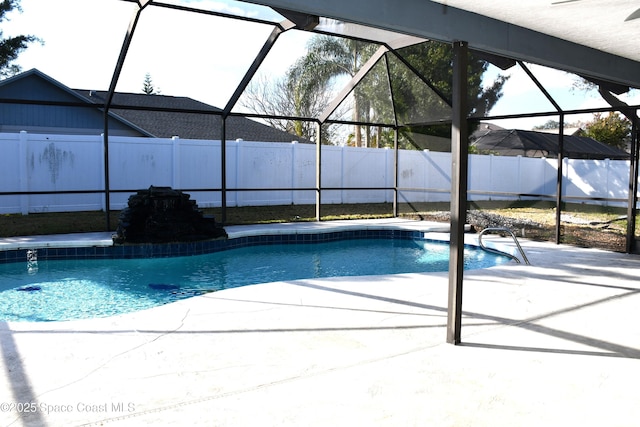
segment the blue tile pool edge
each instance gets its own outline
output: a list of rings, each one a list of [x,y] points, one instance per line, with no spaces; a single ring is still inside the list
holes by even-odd
[[[443,242],[439,240],[425,237],[428,233],[423,231],[391,229],[351,229],[342,231],[311,232],[283,234],[258,234],[212,240],[178,243],[153,243],[101,246],[57,247],[25,248],[0,251],[0,264],[6,263],[25,262],[30,259],[45,260],[114,259],[143,258],[172,257],[199,255],[250,246],[280,244],[298,244],[319,243],[350,239],[395,239]]]

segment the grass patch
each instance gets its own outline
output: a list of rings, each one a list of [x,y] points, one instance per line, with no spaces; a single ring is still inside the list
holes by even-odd
[[[62,234],[80,232],[89,232],[106,231],[106,216],[104,212],[98,211],[92,211],[88,212],[41,213],[25,215],[17,214],[8,214],[0,215],[0,237],[7,237],[37,235]],[[113,229],[117,226],[119,212],[110,212],[111,223],[114,224]]]
[[[27,215],[15,214],[8,214],[0,215],[0,237],[9,237],[33,235],[66,234],[66,233],[115,231],[118,224],[119,211],[110,212],[110,229],[107,230],[105,213],[100,211],[86,211],[88,212],[44,213],[36,213]],[[233,207],[227,208],[227,216],[225,225],[241,225],[306,221],[316,221],[315,205],[287,205],[283,206]],[[353,219],[371,219],[393,217],[392,204],[346,204],[344,205],[326,205],[322,207],[322,220]],[[203,213],[214,215],[219,222],[222,217],[221,208],[204,208]]]

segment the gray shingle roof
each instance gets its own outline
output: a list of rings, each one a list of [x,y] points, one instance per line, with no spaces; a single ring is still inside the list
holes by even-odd
[[[154,136],[163,138],[175,136],[186,139],[221,139],[221,119],[220,115],[200,114],[195,111],[212,112],[222,112],[219,108],[185,97],[181,97],[127,93],[114,93],[111,112],[142,129]],[[309,142],[299,137],[247,118],[233,116],[226,119],[226,140],[232,140],[241,139],[249,141],[274,142],[288,142],[296,140],[303,142]],[[104,104],[107,91],[74,90],[79,94],[99,104]],[[172,109],[191,110],[188,112],[141,110],[137,110],[117,108],[119,106],[125,106],[155,109]]]

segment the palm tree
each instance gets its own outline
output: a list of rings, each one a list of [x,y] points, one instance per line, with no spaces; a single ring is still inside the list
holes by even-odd
[[[326,36],[319,36],[311,39],[308,45],[308,52],[293,65],[288,74],[289,87],[295,97],[298,104],[302,106],[308,100],[312,100],[317,91],[326,91],[332,81],[343,76],[353,77],[374,52],[377,46],[370,43],[349,39]],[[359,122],[368,109],[362,107],[367,103],[356,92],[354,101],[353,116],[354,121]],[[355,144],[360,147],[362,140],[360,125],[355,125]]]

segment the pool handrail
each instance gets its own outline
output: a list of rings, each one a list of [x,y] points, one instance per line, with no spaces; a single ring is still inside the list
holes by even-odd
[[[485,246],[482,240],[482,236],[486,234],[494,232],[505,233],[509,234],[513,239],[526,265],[531,265],[526,255],[513,231],[508,228],[504,227],[489,227],[491,228],[486,228],[481,231],[478,237],[479,246],[485,251],[502,255],[505,255],[516,261],[517,263],[521,263],[520,259],[517,256],[491,248]]]

